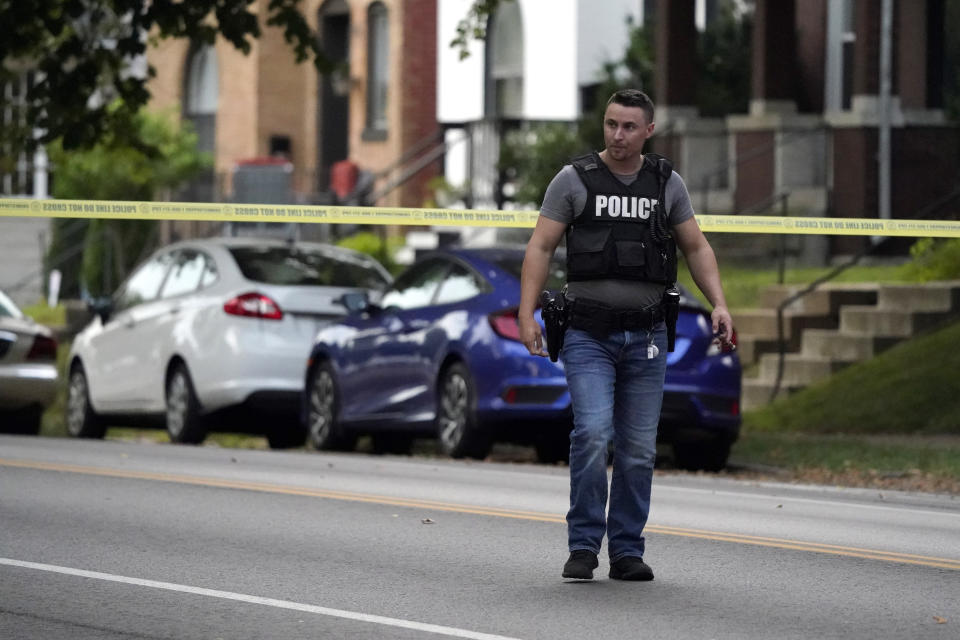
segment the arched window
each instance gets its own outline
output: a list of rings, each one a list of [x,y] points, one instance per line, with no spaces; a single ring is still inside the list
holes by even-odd
[[[387,105],[389,74],[389,29],[388,10],[381,1],[370,4],[367,13],[368,58],[367,67],[367,102],[366,125],[367,133],[384,135],[387,129]]]
[[[188,60],[185,86],[184,117],[192,122],[198,137],[198,147],[200,151],[213,152],[215,140],[215,124],[219,93],[219,74],[216,53],[211,45],[204,45],[194,49]]]
[[[523,62],[524,54],[523,27],[519,1],[500,3],[488,26],[487,53],[486,112],[488,116],[503,118],[523,118]]]

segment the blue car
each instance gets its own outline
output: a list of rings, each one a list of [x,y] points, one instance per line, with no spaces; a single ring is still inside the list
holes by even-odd
[[[470,249],[458,248],[429,253],[407,269],[374,305],[361,293],[343,296],[349,315],[319,331],[306,370],[303,412],[310,446],[317,449],[352,450],[359,435],[370,434],[376,452],[407,453],[414,437],[436,437],[442,452],[453,457],[485,458],[494,442],[507,441],[533,445],[543,463],[568,459],[572,407],[561,362],[530,355],[519,341],[517,318],[523,248]],[[675,351],[669,355],[660,439],[672,444],[678,464],[687,468],[722,469],[740,428],[741,367],[735,353],[721,353],[712,343],[709,314],[687,295],[682,299]],[[566,278],[562,262],[553,263],[546,287],[557,290]]]

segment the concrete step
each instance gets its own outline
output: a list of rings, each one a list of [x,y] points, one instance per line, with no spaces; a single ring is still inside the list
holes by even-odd
[[[738,335],[752,338],[776,340],[778,336],[777,313],[775,309],[763,308],[742,310],[735,313],[733,319]],[[789,340],[796,337],[798,341],[800,335],[805,328],[831,328],[836,327],[838,323],[836,319],[822,314],[787,311],[784,315],[784,338]]]
[[[791,303],[786,309],[790,311],[837,316],[842,305],[871,305],[877,302],[879,285],[872,283],[827,283]],[[760,306],[764,308],[777,308],[782,301],[806,288],[806,285],[774,285],[763,289],[760,298]]]
[[[780,393],[789,393],[829,376],[852,363],[870,359],[901,341],[960,317],[960,280],[921,284],[827,284],[789,306],[785,318],[785,353]],[[775,305],[802,288],[792,285],[771,287],[763,292],[761,301],[766,308],[738,313],[734,320],[738,330],[741,361],[746,365],[759,363],[757,377],[743,379],[742,408],[748,410],[768,404],[777,376],[779,359]]]
[[[960,315],[960,310],[952,311],[920,311],[885,309],[869,306],[852,306],[841,309],[839,330],[843,333],[864,334],[880,337],[894,337],[907,338],[921,332],[935,328],[944,322]]]
[[[881,285],[878,293],[877,308],[882,309],[939,312],[945,312],[960,309],[960,281],[947,281],[943,282],[916,284]]]
[[[781,385],[796,386],[805,386],[827,377],[849,365],[851,361],[844,361],[834,358],[810,356],[792,353],[786,353],[784,359],[783,374],[781,380]],[[761,355],[758,379],[771,383],[776,382],[779,363],[779,354],[772,353]]]
[[[846,362],[856,362],[872,358],[900,341],[900,338],[875,336],[864,334],[845,333],[835,330],[810,329],[804,332],[801,343],[800,353],[807,357],[834,358]]]

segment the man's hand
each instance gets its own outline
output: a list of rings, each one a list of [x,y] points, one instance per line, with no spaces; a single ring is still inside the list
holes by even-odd
[[[532,315],[520,314],[518,318],[518,323],[520,340],[528,350],[530,354],[545,357],[549,355],[544,349],[544,344],[542,331],[539,324]]]
[[[711,317],[713,334],[715,338],[715,343],[720,344],[722,351],[733,351],[736,347],[733,341],[733,320],[727,308],[721,305],[714,308]]]

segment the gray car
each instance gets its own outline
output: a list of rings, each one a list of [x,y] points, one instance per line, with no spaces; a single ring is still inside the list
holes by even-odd
[[[56,360],[57,344],[50,329],[37,323],[22,313],[9,297],[0,290],[0,433],[38,434],[43,412],[53,401],[56,393],[57,377]]]

